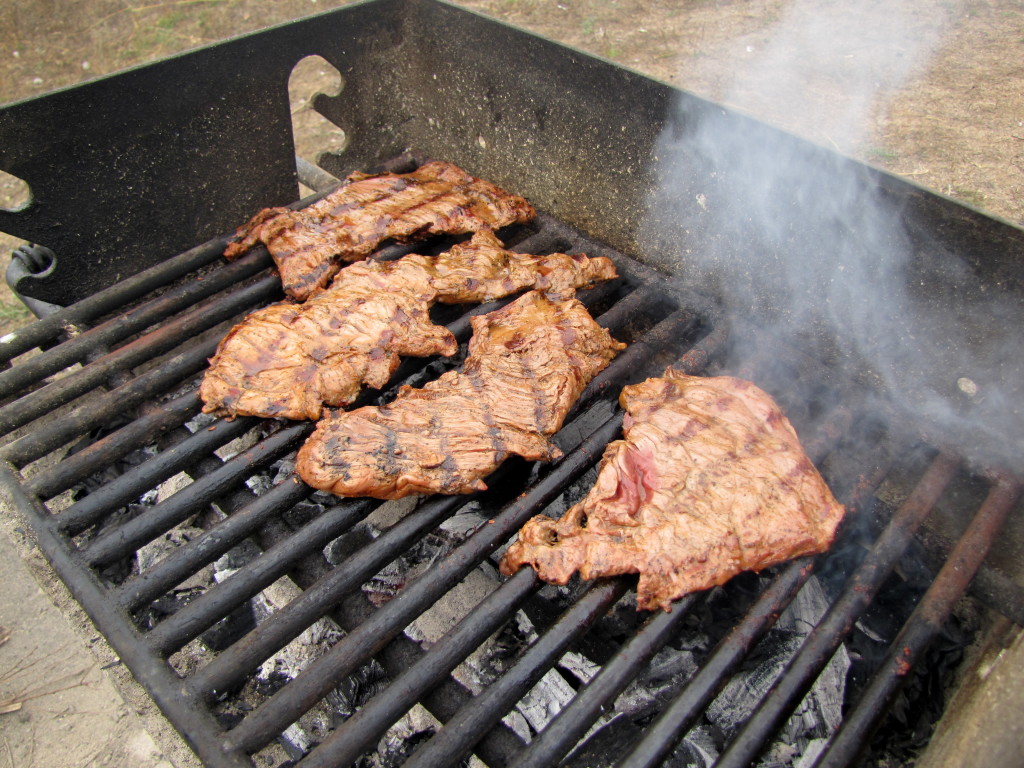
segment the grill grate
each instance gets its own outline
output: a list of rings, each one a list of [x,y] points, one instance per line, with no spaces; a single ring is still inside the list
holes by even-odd
[[[710,599],[704,593],[681,599],[671,614],[656,613],[601,653],[602,668],[526,747],[502,718],[568,651],[594,641],[591,631],[632,588],[630,578],[603,580],[570,593],[561,615],[549,615],[537,640],[476,696],[450,674],[522,609],[538,614],[539,582],[529,568],[504,581],[426,650],[403,631],[503,546],[526,520],[565,494],[596,464],[606,444],[620,433],[622,415],[612,405],[622,385],[656,374],[669,362],[693,374],[714,369],[730,338],[706,299],[686,293],[658,273],[544,214],[535,224],[502,233],[518,250],[538,252],[562,249],[612,257],[623,279],[580,294],[600,323],[630,345],[588,388],[555,439],[566,456],[550,467],[511,461],[498,470],[483,495],[430,498],[334,566],[323,550],[383,507],[374,499],[334,500],[299,526],[288,516],[314,493],[284,470],[313,425],[243,418],[199,423],[198,378],[224,331],[241,314],[281,296],[265,249],[228,264],[219,259],[227,238],[213,240],[0,340],[7,369],[0,373],[0,430],[7,435],[0,475],[8,504],[31,521],[44,554],[134,675],[208,766],[245,766],[347,677],[375,661],[391,681],[303,756],[303,766],[345,765],[373,749],[390,726],[419,702],[445,725],[409,759],[412,766],[455,765],[472,751],[490,765],[558,765],[652,659]],[[880,485],[924,451],[926,466],[904,503],[867,538],[865,555],[773,688],[722,754],[719,766],[750,765],[794,709],[885,583],[947,487],[969,474],[954,455],[906,442],[865,417],[857,393],[821,386],[813,399],[790,381],[813,376],[797,352],[772,348],[743,371],[777,395],[799,430],[810,455],[851,510],[848,528],[870,529]],[[897,688],[967,589],[1005,515],[1017,502],[1020,488],[1008,476],[970,477],[990,488],[970,527],[918,605],[819,764],[849,765]],[[739,620],[725,629],[692,678],[668,702],[626,754],[609,756],[627,766],[661,765],[815,572],[824,571],[835,553],[777,568]],[[258,666],[325,616],[346,633],[298,675],[229,723],[219,705],[243,686]],[[378,607],[361,590],[362,586],[456,513],[473,505],[490,519]],[[186,661],[181,651],[286,575],[303,590],[283,607],[215,652],[207,646],[198,664]],[[249,540],[261,553],[232,575],[164,615],[153,607],[209,564]],[[137,551],[187,521],[203,518],[205,530],[138,573]],[[394,380],[415,382],[437,374],[436,363],[405,361]],[[494,303],[445,317],[461,344],[469,337],[469,315],[494,310]],[[181,472],[192,482],[142,508],[137,503]],[[279,478],[268,490],[255,492],[253,478],[276,468]],[[1011,615],[1021,596],[1010,590],[1000,608]],[[393,245],[378,256],[392,259],[412,249]],[[854,433],[872,435],[867,442],[849,439]],[[370,392],[360,402],[388,396]]]

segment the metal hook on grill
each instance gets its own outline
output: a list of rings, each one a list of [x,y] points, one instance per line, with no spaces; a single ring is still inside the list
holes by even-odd
[[[14,250],[5,274],[5,280],[15,294],[37,318],[42,318],[61,310],[61,306],[24,295],[19,291],[19,283],[26,278],[39,278],[49,276],[57,266],[57,255],[49,248],[35,244],[25,244]]]

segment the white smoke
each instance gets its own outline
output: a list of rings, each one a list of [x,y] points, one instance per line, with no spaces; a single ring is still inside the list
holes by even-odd
[[[777,20],[766,28],[765,35],[743,36],[723,56],[717,56],[694,74],[696,81],[709,84],[714,100],[735,107],[829,147],[848,153],[856,152],[874,124],[884,117],[889,100],[913,77],[924,73],[950,23],[951,5],[941,6],[934,3],[895,3],[884,0],[852,0],[843,4],[824,0],[792,0],[785,4]]]
[[[832,151],[855,152],[870,140],[872,128],[884,117],[888,101],[908,79],[924,71],[942,37],[943,16],[935,13],[925,18],[909,4],[854,0],[843,5],[816,0],[792,0],[759,45],[745,40],[729,78],[713,96],[815,140],[815,145],[698,98],[683,98],[657,145],[654,167],[656,188],[649,202],[644,244],[651,252],[680,254],[674,270],[720,296],[729,312],[773,324],[780,337],[846,365],[846,375],[877,380],[902,412],[937,430],[966,454],[987,461],[1010,462],[1024,447],[1019,329],[1024,327],[1022,298],[999,288],[967,254],[941,244],[921,228],[911,210],[925,194],[896,180],[882,184],[868,168]]]

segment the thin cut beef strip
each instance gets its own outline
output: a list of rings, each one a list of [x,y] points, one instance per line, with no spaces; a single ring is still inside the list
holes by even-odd
[[[844,511],[802,449],[794,429],[770,396],[749,382],[731,377],[702,378],[667,370],[663,376],[624,388],[619,401],[626,410],[623,439],[609,444],[602,459],[596,483],[587,496],[557,520],[540,515],[527,522],[501,561],[501,571],[509,576],[525,564],[534,567],[542,580],[564,585],[577,570],[584,579],[639,572],[638,609],[670,608],[671,601],[691,592],[720,585],[743,570],[760,570],[798,556],[822,552],[830,546]]]
[[[410,173],[371,176],[359,173],[350,175],[337,190],[303,209],[271,208],[262,210],[240,229],[224,254],[230,261],[262,241],[276,262],[286,295],[304,301],[314,289],[325,286],[345,262],[359,261],[371,254],[386,239],[407,242],[438,234],[458,234],[498,228],[533,218],[535,211],[525,199],[511,194],[490,182],[475,178],[451,163],[431,162]]]
[[[299,452],[295,468],[301,478],[313,487],[340,495],[392,499],[418,493],[466,493],[487,488],[482,480],[512,453],[534,461],[556,459],[559,451],[549,441],[589,381],[626,345],[616,341],[592,319],[584,306],[576,299],[557,301],[533,290],[500,310],[472,319],[474,333],[463,370],[448,372],[419,390],[404,386],[391,404],[328,414]]]
[[[536,286],[557,297],[571,297],[576,289],[616,277],[614,265],[608,258],[556,253],[542,256],[509,252],[492,232],[484,230],[439,256],[410,255],[391,262],[364,261],[341,270],[330,288],[318,291],[302,305],[287,301],[255,311],[229,332],[219,346],[199,390],[206,411],[222,415],[247,415],[301,419],[318,419],[324,404],[336,407],[351,404],[363,385],[380,388],[388,381],[403,356],[454,355],[458,343],[446,328],[432,324],[428,312],[434,301],[452,303],[488,301]]]

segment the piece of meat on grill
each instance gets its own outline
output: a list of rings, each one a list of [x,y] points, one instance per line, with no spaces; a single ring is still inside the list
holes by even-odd
[[[482,480],[512,453],[531,460],[550,460],[560,455],[550,440],[589,381],[624,347],[594,321],[579,300],[552,300],[539,291],[531,291],[499,310],[471,319],[474,333],[462,371],[450,371],[420,389],[403,387],[393,402],[382,407],[364,407],[347,412],[335,411],[326,416],[298,453],[296,471],[310,486],[344,496],[369,496],[389,500],[419,493],[459,494],[487,488]]]
[[[743,570],[757,571],[796,557],[824,551],[830,546],[844,511],[802,449],[794,429],[771,397],[750,382],[731,377],[704,378],[684,375],[670,369],[661,377],[623,388],[619,403],[625,408],[624,439],[609,444],[602,459],[596,483],[587,496],[557,520],[539,515],[527,522],[499,564],[507,576],[530,564],[544,581],[564,585],[577,570],[584,579],[639,572],[638,609],[670,608],[671,601],[691,592],[720,585]]]
[[[408,174],[387,173],[374,176],[358,173],[350,175],[337,190],[303,209],[269,208],[259,212],[237,232],[224,254],[230,261],[262,241],[278,266],[285,294],[302,301],[316,288],[325,286],[345,262],[359,261],[372,253],[385,240],[408,242],[439,234],[462,234],[488,228],[496,229],[533,218],[535,211],[525,199],[511,194],[490,182],[475,178],[451,163],[434,161]]]
[[[438,256],[411,255],[389,262],[365,261],[343,268],[329,288],[318,291],[301,305],[286,300],[254,312],[233,328],[221,342],[199,389],[205,411],[228,416],[242,415],[317,420],[324,404],[336,407],[351,404],[364,384],[379,389],[389,380],[403,356],[453,355],[458,343],[446,328],[432,324],[428,312],[433,302],[461,303],[490,301],[535,286],[557,297],[570,298],[576,289],[616,277],[615,266],[608,258],[565,254],[535,255],[510,252],[490,230],[483,230]]]

